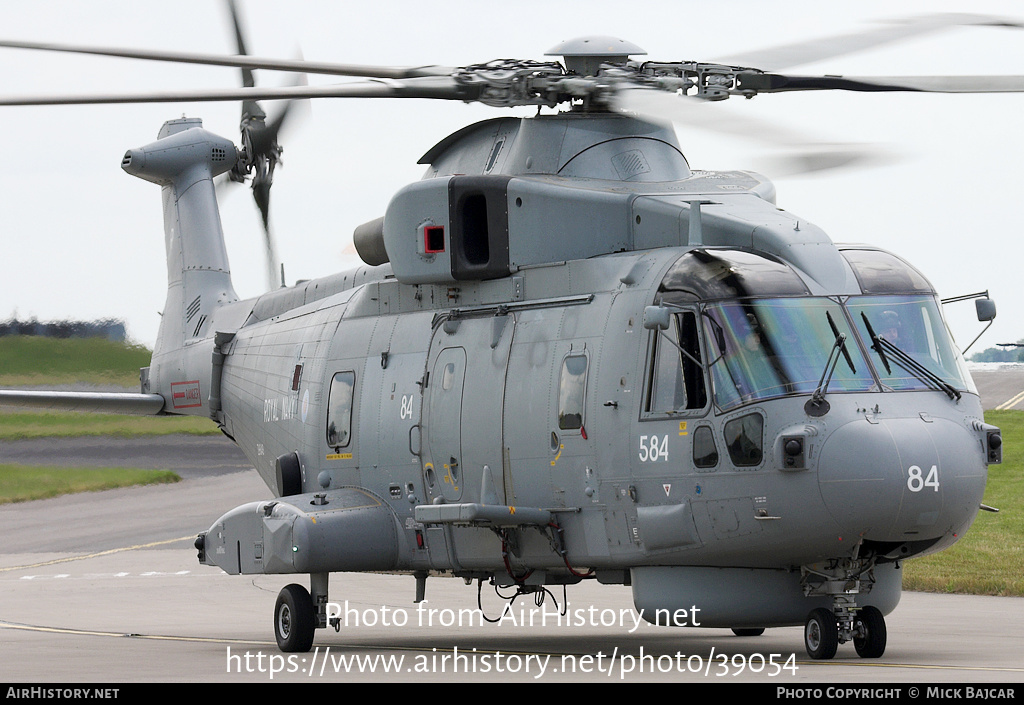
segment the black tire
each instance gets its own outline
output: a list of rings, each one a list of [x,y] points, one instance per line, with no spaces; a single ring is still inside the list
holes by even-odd
[[[284,497],[297,495],[302,493],[301,464],[297,453],[293,452],[279,456],[275,462],[275,474],[279,496]]]
[[[854,627],[857,632],[864,631],[864,637],[855,636],[853,640],[857,654],[863,658],[880,658],[886,649],[887,633],[884,617],[878,609],[872,606],[866,606],[858,611],[854,623]]]
[[[754,637],[762,635],[766,629],[763,628],[733,628],[732,631],[737,637]]]
[[[279,594],[274,613],[274,629],[278,647],[284,652],[308,652],[312,645],[317,622],[311,596],[305,588],[297,584],[290,584],[283,588]]]
[[[804,634],[806,651],[812,659],[821,660],[828,660],[835,656],[838,646],[838,625],[834,613],[824,608],[817,608],[810,613],[805,624]]]

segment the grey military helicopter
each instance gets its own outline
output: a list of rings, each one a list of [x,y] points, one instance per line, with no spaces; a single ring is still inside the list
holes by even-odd
[[[773,183],[752,171],[692,171],[672,129],[649,114],[693,115],[719,99],[795,90],[990,92],[1024,90],[1023,77],[814,77],[779,73],[784,66],[953,24],[1019,25],[979,17],[939,15],[834,42],[785,47],[774,53],[772,72],[728,63],[638,61],[640,47],[604,36],[567,41],[548,52],[561,61],[502,60],[458,68],[368,66],[260,59],[241,52],[232,57],[10,42],[2,46],[233,66],[248,71],[245,88],[191,93],[3,98],[2,105],[244,100],[241,147],[208,131],[194,117],[167,121],[153,143],[125,152],[121,168],[162,188],[169,288],[157,342],[138,394],[2,392],[2,403],[211,418],[245,452],[276,497],[230,509],[195,540],[200,562],[234,574],[306,574],[309,587],[294,582],[280,592],[272,615],[277,643],[288,653],[310,650],[317,629],[333,626],[327,610],[330,573],[389,570],[415,577],[415,601],[424,600],[428,576],[445,573],[519,596],[590,580],[631,587],[636,608],[649,623],[684,626],[695,605],[702,625],[754,637],[770,627],[803,625],[808,655],[830,660],[848,640],[865,659],[881,657],[887,642],[885,618],[900,600],[902,561],[948,548],[964,535],[981,508],[988,464],[1001,462],[1001,431],[985,422],[978,394],[945,324],[936,290],[912,264],[873,245],[833,243],[821,229],[776,206]],[[447,136],[421,158],[426,176],[396,193],[382,218],[355,228],[354,242],[366,266],[240,300],[232,286],[213,180],[224,174],[251,179],[265,221],[281,120],[268,121],[256,100],[315,97],[440,99],[539,108],[536,117],[486,119]],[[329,86],[254,87],[252,69],[347,75],[371,80]],[[808,166],[831,166],[859,156],[851,150],[817,149],[807,154]],[[983,295],[976,302],[980,321],[994,318],[994,303]]]

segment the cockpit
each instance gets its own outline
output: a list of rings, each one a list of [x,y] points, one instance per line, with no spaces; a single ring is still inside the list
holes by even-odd
[[[946,326],[935,292],[927,279],[900,258],[880,250],[850,248],[841,251],[856,275],[862,294],[846,296],[813,296],[797,271],[784,262],[767,255],[742,250],[709,248],[687,251],[668,271],[659,290],[659,303],[672,311],[673,324],[661,332],[668,342],[652,353],[647,413],[702,409],[709,398],[721,412],[749,403],[782,396],[850,392],[939,390],[958,397],[961,391],[976,392]],[[710,371],[710,390],[704,389],[701,367]]]

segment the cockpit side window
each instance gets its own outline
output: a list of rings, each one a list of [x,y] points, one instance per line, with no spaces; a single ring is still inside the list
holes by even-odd
[[[664,331],[652,331],[651,348],[648,366],[647,389],[644,410],[650,414],[663,414],[704,409],[707,404],[707,394],[696,313],[688,311],[674,315],[669,329]]]
[[[763,432],[764,420],[760,414],[754,413],[731,420],[725,424],[724,433],[726,446],[732,463],[738,467],[752,467],[760,464],[763,456]]]
[[[694,466],[699,469],[708,469],[713,468],[718,465],[719,456],[713,432],[710,426],[700,426],[695,430],[694,435],[692,453]]]

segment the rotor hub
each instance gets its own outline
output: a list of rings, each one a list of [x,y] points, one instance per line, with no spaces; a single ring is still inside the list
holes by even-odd
[[[632,43],[618,38],[607,36],[590,36],[566,40],[546,52],[545,56],[562,56],[567,71],[585,76],[596,76],[602,64],[625,64],[631,55],[646,55],[646,51]]]

